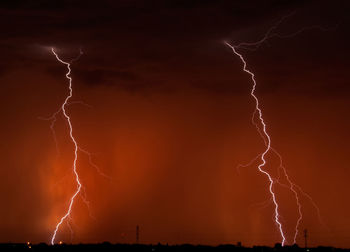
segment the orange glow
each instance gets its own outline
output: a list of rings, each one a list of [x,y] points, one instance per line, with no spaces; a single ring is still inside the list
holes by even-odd
[[[282,240],[273,220],[274,204],[267,188],[269,182],[264,174],[257,172],[259,160],[246,167],[238,167],[264,151],[266,147],[250,120],[256,104],[251,98],[249,76],[243,72],[241,63],[222,42],[256,41],[282,16],[294,10],[299,10],[275,32],[284,36],[311,24],[333,27],[341,20],[347,20],[350,0],[338,5],[332,1],[262,1],[157,1],[153,5],[145,1],[79,1],[73,4],[62,3],[40,5],[41,1],[23,1],[4,1],[0,9],[2,38],[0,44],[1,122],[0,127],[1,137],[0,200],[0,242],[21,242],[28,240],[33,244],[48,243],[56,225],[69,208],[69,202],[77,187],[73,171],[74,147],[68,133],[70,127],[62,114],[58,116],[55,126],[57,147],[50,129],[50,122],[39,118],[52,115],[67,96],[66,68],[54,59],[48,48],[59,47],[62,60],[76,57],[76,49],[81,46],[86,55],[72,66],[73,94],[66,109],[74,129],[74,135],[80,147],[92,154],[91,159],[106,176],[102,176],[89,162],[89,156],[79,151],[76,165],[83,188],[75,199],[70,218],[61,225],[56,242],[73,243],[117,242],[134,243],[136,226],[140,227],[140,243],[235,244],[240,241],[243,246],[272,245]],[[303,217],[295,242],[303,246],[303,230],[308,229],[310,246],[324,246],[350,247],[349,155],[350,104],[349,65],[350,25],[343,21],[334,31],[307,31],[293,38],[281,39],[277,36],[254,51],[244,51],[244,56],[258,80],[256,92],[271,138],[272,147],[280,153],[291,180],[307,194],[300,195]],[[270,152],[265,155],[265,169],[274,180],[280,176],[281,182],[273,185],[288,245],[294,240],[295,224],[299,218],[293,194],[281,184],[289,184],[283,176],[278,156]],[[315,206],[306,195],[311,195],[319,210],[319,215]]]

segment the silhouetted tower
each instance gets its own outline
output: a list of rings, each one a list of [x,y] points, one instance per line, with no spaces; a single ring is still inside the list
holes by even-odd
[[[139,227],[137,224],[136,229],[136,244],[140,243],[139,242]]]
[[[306,228],[304,231],[304,233],[305,245],[305,249],[307,249],[307,244],[308,232]]]

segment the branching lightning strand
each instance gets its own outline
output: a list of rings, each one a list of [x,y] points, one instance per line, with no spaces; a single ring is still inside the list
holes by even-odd
[[[242,54],[239,53],[234,46],[226,42],[224,43],[231,48],[235,55],[239,57],[243,65],[243,71],[250,75],[253,85],[251,91],[251,95],[255,101],[255,111],[257,111],[259,115],[259,118],[263,128],[263,132],[267,140],[267,145],[265,151],[261,154],[260,159],[261,157],[261,162],[258,166],[259,171],[267,176],[269,180],[269,189],[275,208],[275,221],[278,226],[280,234],[282,238],[282,246],[285,244],[286,240],[282,224],[280,221],[279,206],[276,199],[276,195],[273,189],[274,181],[271,175],[267,171],[262,168],[266,165],[265,155],[270,151],[271,145],[271,139],[266,129],[266,124],[263,118],[262,110],[261,110],[258,99],[255,93],[257,83],[256,82],[254,73],[247,69],[247,64]]]
[[[65,117],[69,127],[69,134],[72,141],[74,145],[74,152],[73,171],[75,176],[76,184],[77,182],[77,187],[69,202],[69,206],[66,213],[65,214],[60,220],[57,224],[51,239],[51,244],[54,245],[56,236],[59,229],[59,228],[66,219],[70,216],[74,202],[75,199],[80,192],[82,187],[76,165],[78,157],[78,151],[79,149],[78,144],[73,134],[73,129],[70,116],[67,114],[66,110],[66,106],[71,98],[73,94],[72,83],[72,79],[70,75],[71,74],[71,70],[70,66],[71,62],[66,62],[61,59],[55,51],[54,48],[51,48],[52,53],[53,53],[58,61],[63,64],[66,65],[68,71],[67,71],[66,75],[65,75],[69,82],[69,93],[61,107],[62,112],[64,116]],[[82,54],[82,52],[79,53]]]
[[[282,157],[278,151],[271,146],[271,138],[267,132],[266,128],[266,124],[263,118],[262,112],[259,105],[259,101],[255,93],[257,83],[256,82],[254,73],[247,69],[247,63],[242,54],[237,51],[238,49],[242,49],[254,51],[258,49],[261,45],[269,39],[274,37],[283,38],[291,38],[307,30],[316,29],[323,31],[326,31],[337,28],[339,24],[332,28],[326,28],[316,25],[305,27],[293,33],[285,35],[281,35],[275,32],[274,32],[281,23],[287,18],[295,13],[292,13],[283,17],[273,26],[266,32],[262,39],[254,42],[243,42],[236,45],[232,45],[225,41],[224,43],[231,48],[234,54],[239,57],[243,65],[243,71],[249,74],[253,83],[251,91],[251,96],[254,98],[256,107],[252,116],[252,124],[256,127],[257,131],[263,140],[266,148],[264,152],[253,159],[246,165],[240,165],[236,168],[249,166],[256,160],[260,159],[261,161],[258,166],[259,171],[263,173],[268,177],[270,184],[269,189],[275,208],[274,218],[282,238],[282,247],[286,242],[286,236],[280,218],[279,207],[276,199],[276,195],[273,189],[274,183],[288,188],[294,195],[296,201],[298,216],[295,227],[295,230],[293,238],[293,243],[296,243],[299,227],[303,217],[302,212],[302,207],[300,200],[299,193],[309,199],[317,211],[320,222],[324,224],[321,218],[319,209],[309,194],[305,193],[302,189],[291,180],[283,164]],[[279,181],[279,177],[276,179],[271,176],[267,171],[263,169],[266,163],[265,156],[270,151],[278,157],[280,163],[278,170],[282,169],[283,174],[287,181],[288,185],[283,184]],[[258,112],[259,124],[254,120]]]

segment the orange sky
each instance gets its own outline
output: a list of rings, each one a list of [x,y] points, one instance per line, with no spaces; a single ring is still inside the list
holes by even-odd
[[[316,3],[276,5],[272,0],[264,13],[249,21],[250,12],[260,6],[227,3],[186,6],[160,6],[165,14],[147,19],[156,9],[139,9],[135,13],[122,4],[131,15],[118,18],[103,9],[98,9],[99,19],[89,27],[75,21],[74,13],[81,18],[92,18],[92,5],[77,13],[74,6],[36,8],[32,6],[2,6],[1,11],[4,15],[16,15],[20,18],[9,26],[18,29],[18,34],[6,30],[0,46],[4,59],[0,65],[2,132],[0,182],[0,242],[49,242],[56,223],[63,214],[75,186],[72,173],[73,146],[67,134],[67,126],[61,116],[56,123],[57,150],[50,127],[50,122],[40,119],[56,112],[67,93],[65,69],[44,46],[55,44],[64,59],[72,58],[81,45],[85,54],[72,68],[74,95],[72,99],[90,105],[72,104],[68,109],[79,145],[93,154],[92,159],[109,178],[102,176],[90,165],[86,155],[79,153],[78,168],[90,208],[79,198],[73,208],[71,225],[72,235],[67,225],[63,225],[57,239],[69,242],[135,242],[135,226],[140,225],[140,241],[144,243],[187,243],[216,244],[241,242],[245,245],[272,245],[281,240],[273,219],[273,207],[268,190],[267,178],[258,172],[256,164],[238,170],[237,165],[248,162],[264,150],[264,144],[250,121],[255,104],[249,95],[251,83],[248,75],[242,73],[240,61],[222,44],[222,40],[256,39],[283,14],[297,9],[297,13],[285,26],[288,31],[295,31],[304,25],[317,24],[332,26],[338,23],[337,14],[342,15],[339,5],[330,10],[326,3],[308,16],[309,11],[314,9]],[[278,149],[293,181],[312,197],[320,210],[321,222],[313,205],[306,197],[301,197],[303,216],[297,243],[303,244],[302,230],[308,228],[310,245],[328,245],[350,248],[349,168],[349,86],[346,74],[349,64],[347,22],[343,22],[336,30],[327,32],[311,31],[289,40],[274,39],[255,52],[242,51],[258,80],[257,91],[274,148]],[[275,187],[288,240],[292,241],[297,209],[290,193],[281,187]],[[275,177],[278,161],[269,155],[267,168]],[[211,24],[203,17],[209,13],[213,17],[222,17]],[[157,24],[166,15],[174,17],[181,16],[182,20],[165,19],[165,24]],[[33,27],[42,24],[47,35],[39,34]],[[39,18],[28,22],[28,27],[22,26],[27,19],[39,13]],[[232,15],[224,11],[226,4],[232,9]],[[62,14],[66,7],[68,14]]]

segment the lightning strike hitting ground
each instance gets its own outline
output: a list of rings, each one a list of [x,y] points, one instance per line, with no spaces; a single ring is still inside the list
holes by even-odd
[[[91,106],[81,101],[69,101],[72,95],[72,80],[70,76],[70,64],[75,61],[79,59],[82,54],[83,54],[81,50],[79,55],[75,58],[69,62],[64,62],[62,61],[52,47],[51,52],[55,55],[56,59],[67,66],[68,72],[66,73],[66,77],[69,81],[69,90],[70,92],[66,99],[60,108],[54,113],[49,117],[39,117],[39,119],[44,120],[51,121],[50,127],[56,147],[57,154],[60,155],[60,151],[58,145],[55,129],[54,128],[57,121],[57,116],[62,113],[67,122],[72,142],[74,143],[75,148],[77,147],[79,149],[75,149],[75,159],[73,165],[73,172],[77,175],[76,167],[76,163],[78,156],[79,151],[87,156],[88,156],[88,161],[91,167],[95,168],[96,172],[100,175],[112,181],[112,178],[101,171],[101,170],[93,161],[91,153],[77,145],[77,143],[73,137],[72,132],[72,126],[69,119],[69,122],[66,116],[68,116],[64,109],[73,104],[79,104],[91,108]],[[72,196],[70,203],[77,197],[79,193],[79,195],[87,207],[91,218],[95,219],[91,213],[90,208],[90,203],[87,199],[85,188],[80,182],[79,177],[76,177],[78,187],[76,192],[79,190],[77,194]],[[71,212],[71,204],[67,211],[68,216],[63,216],[61,220],[57,225],[51,242],[53,245],[58,229],[65,219],[70,219],[67,221],[67,225],[73,236],[73,230],[70,224],[71,219],[68,212]]]
[[[297,207],[298,218],[296,222],[294,235],[293,238],[293,244],[296,244],[296,240],[299,232],[299,226],[301,222],[303,217],[302,212],[302,206],[300,202],[300,198],[295,188],[296,188],[296,184],[293,183],[290,178],[285,167],[284,168],[282,157],[278,151],[272,147],[271,148],[271,143],[269,144],[266,140],[265,133],[267,132],[262,132],[259,126],[255,121],[256,110],[255,110],[252,117],[252,123],[256,128],[259,134],[264,141],[265,145],[265,146],[270,146],[270,150],[278,157],[279,161],[278,173],[279,175],[277,179],[274,179],[274,182],[278,184],[288,188],[294,195]],[[280,176],[280,169],[282,169],[283,174],[287,181],[288,185],[285,185],[279,182]],[[267,37],[269,36],[265,35],[265,39],[269,38]],[[263,39],[262,42],[264,41]],[[283,246],[283,241],[282,244]]]
[[[57,224],[51,239],[51,244],[54,245],[56,236],[59,229],[63,222],[70,216],[74,202],[75,199],[80,192],[82,187],[76,165],[78,157],[78,152],[79,148],[76,140],[73,134],[73,129],[70,116],[68,115],[66,111],[66,107],[73,94],[72,83],[72,79],[70,75],[71,71],[70,65],[72,61],[71,62],[66,62],[61,59],[60,58],[53,48],[51,48],[51,50],[54,55],[59,62],[65,65],[66,65],[67,69],[66,78],[68,79],[69,83],[69,93],[65,99],[62,105],[60,110],[61,110],[68,124],[69,128],[69,134],[72,141],[74,145],[74,152],[73,171],[75,176],[76,184],[77,182],[77,187],[69,202],[69,206],[66,213],[65,214],[60,220]],[[79,59],[77,58],[73,60],[73,61]],[[79,57],[82,53],[81,50]]]
[[[235,55],[239,57],[243,64],[243,71],[249,74],[253,83],[251,91],[251,95],[255,101],[256,106],[255,107],[255,111],[257,111],[259,116],[260,121],[263,128],[263,133],[266,138],[266,143],[267,143],[265,151],[261,155],[261,162],[258,166],[259,171],[267,176],[270,182],[269,186],[269,190],[275,207],[275,221],[278,226],[280,234],[282,238],[282,246],[284,246],[286,239],[282,224],[280,221],[279,206],[277,202],[275,193],[273,189],[274,181],[272,177],[264,168],[266,163],[265,156],[270,150],[271,146],[271,139],[268,133],[267,133],[265,121],[264,122],[262,111],[260,108],[259,101],[256,95],[255,96],[255,91],[257,83],[256,82],[254,73],[247,69],[247,64],[242,54],[238,53],[235,47],[226,42],[224,43],[231,48]]]
[[[257,165],[260,172],[266,175],[269,181],[269,190],[274,206],[274,220],[278,227],[282,240],[282,246],[284,246],[286,242],[286,234],[283,226],[280,220],[282,215],[279,212],[279,207],[274,189],[274,183],[287,188],[294,194],[297,207],[298,218],[296,222],[294,235],[293,236],[293,243],[296,244],[296,240],[299,232],[299,226],[303,218],[302,211],[302,206],[300,202],[300,198],[299,193],[310,200],[317,211],[318,216],[321,223],[324,224],[321,218],[319,209],[309,194],[305,193],[302,189],[291,180],[283,164],[282,157],[271,145],[271,138],[267,131],[266,126],[260,106],[258,97],[255,95],[256,85],[257,85],[254,73],[247,68],[247,63],[242,54],[237,51],[239,49],[252,50],[252,51],[256,50],[269,39],[273,37],[284,38],[291,38],[307,30],[314,29],[325,31],[331,30],[317,25],[305,27],[293,33],[285,35],[281,35],[274,32],[281,23],[287,18],[294,13],[283,17],[273,26],[268,30],[262,39],[254,42],[244,42],[236,45],[232,45],[227,42],[224,42],[227,46],[231,48],[234,54],[238,56],[243,65],[243,71],[249,74],[253,83],[251,91],[251,95],[255,101],[255,109],[252,116],[251,122],[256,127],[257,131],[263,140],[266,148],[264,152],[256,157],[246,165],[239,165],[239,167],[246,167],[251,165],[255,160],[259,159],[262,161]],[[277,179],[272,177],[271,174],[264,169],[266,162],[265,156],[269,152],[274,153],[278,158],[280,164],[278,168],[278,172],[282,169],[283,175],[287,180],[287,185],[280,182],[278,177]],[[256,117],[258,118],[258,122],[256,122]]]

